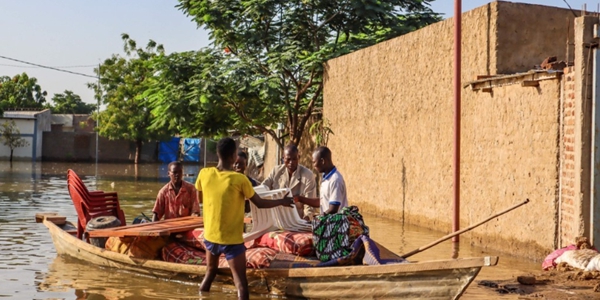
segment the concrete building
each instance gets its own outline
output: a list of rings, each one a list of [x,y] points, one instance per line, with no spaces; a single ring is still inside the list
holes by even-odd
[[[600,138],[592,135],[600,130],[600,110],[600,94],[592,88],[600,85],[595,56],[599,40],[594,34],[599,18],[590,16],[574,18],[573,11],[553,7],[506,2],[494,2],[463,14],[462,33],[462,92],[461,191],[460,224],[464,228],[517,203],[530,199],[530,203],[464,235],[472,244],[541,260],[551,250],[573,243],[577,236],[586,236],[600,244],[600,166],[600,154],[593,151],[600,148]],[[333,132],[328,145],[333,151],[334,161],[346,180],[350,205],[359,205],[362,211],[446,232],[451,232],[453,192],[453,19],[448,19],[417,31],[329,61],[326,66],[323,116],[330,122]],[[544,59],[553,55],[570,66],[556,70],[539,70]]]
[[[0,118],[0,123],[14,121],[20,132],[21,137],[28,142],[28,146],[14,149],[13,160],[30,160],[37,161],[41,160],[42,154],[42,146],[43,132],[47,132],[51,130],[51,111],[47,109],[42,111],[5,111],[2,118]],[[0,160],[8,160],[10,156],[10,148],[1,143],[0,144]]]

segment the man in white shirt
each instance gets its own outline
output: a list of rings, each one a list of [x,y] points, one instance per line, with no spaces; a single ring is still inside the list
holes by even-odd
[[[322,215],[335,214],[344,207],[348,206],[347,194],[344,179],[335,166],[332,161],[332,154],[329,148],[322,146],[313,151],[313,166],[318,172],[323,173],[323,177],[320,188],[320,198],[309,198],[301,196],[294,197],[294,201],[309,205],[313,207],[320,207],[321,213]]]

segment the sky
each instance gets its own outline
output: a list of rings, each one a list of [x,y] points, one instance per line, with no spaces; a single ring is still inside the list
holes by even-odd
[[[208,33],[201,29],[178,9],[176,0],[114,0],[92,1],[70,0],[28,0],[24,1],[0,0],[0,56],[86,74],[94,75],[93,68],[115,53],[123,54],[121,34],[126,33],[140,45],[144,45],[151,39],[164,45],[166,53],[196,50],[209,45]],[[35,77],[42,88],[48,92],[47,101],[55,94],[70,90],[79,95],[85,102],[94,103],[93,93],[86,85],[95,79],[31,66],[22,63],[0,58],[0,76],[12,76],[25,72],[31,77]],[[431,3],[432,9],[448,18],[453,16],[454,8],[454,0],[436,0]],[[582,0],[567,0],[573,9],[580,10],[586,2],[589,10],[595,11],[599,3]],[[519,2],[561,7],[567,7],[563,0],[540,0],[528,1],[524,0]],[[464,12],[491,2],[487,0],[464,0],[461,7]]]

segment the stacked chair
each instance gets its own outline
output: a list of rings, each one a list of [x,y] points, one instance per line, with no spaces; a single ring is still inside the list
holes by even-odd
[[[77,232],[77,236],[79,239],[83,238],[87,224],[91,219],[102,216],[114,216],[118,218],[122,225],[126,224],[125,216],[123,211],[120,207],[118,197],[116,192],[89,191],[81,179],[73,170],[69,169],[67,173],[67,180],[69,193],[75,207],[78,217]]]
[[[260,209],[257,207],[250,201],[250,205],[253,225],[251,232],[245,233],[244,238],[245,242],[253,240],[268,232],[279,229],[286,231],[301,232],[308,232],[312,231],[312,225],[300,217],[295,207],[286,207],[280,206],[267,209]],[[289,189],[269,190],[263,186],[254,187],[255,192],[263,199],[281,199],[291,191]]]

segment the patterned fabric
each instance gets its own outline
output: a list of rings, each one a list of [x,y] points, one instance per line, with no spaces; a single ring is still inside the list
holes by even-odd
[[[206,250],[206,246],[204,242],[204,231],[201,227],[196,229],[192,230],[182,233],[182,237],[178,239],[179,242],[188,246],[196,248],[200,250]],[[255,240],[253,240],[245,243],[246,248],[248,249],[252,248],[257,247]]]
[[[351,247],[351,250],[348,255],[342,257],[318,264],[317,267],[339,266],[356,265],[379,265],[397,263],[404,263],[408,262],[403,258],[395,254],[376,243],[367,236],[365,235],[360,235],[354,242]]]
[[[197,198],[197,194],[194,185],[185,181],[182,181],[182,185],[177,195],[175,195],[175,191],[170,182],[163,187],[159,192],[153,209],[152,211],[157,214],[159,220],[164,217],[165,220],[174,218],[190,216],[194,213],[200,213],[199,203]]]
[[[181,243],[173,242],[163,247],[162,252],[162,258],[164,261],[178,263],[190,264],[201,265],[206,265],[206,254],[205,252],[192,247],[187,246]]]
[[[144,259],[154,259],[160,257],[161,249],[165,246],[168,241],[168,238],[160,237],[145,237],[129,238],[109,237],[106,242],[105,248],[111,251],[128,255],[132,257]]]
[[[246,252],[247,268],[253,268],[255,269],[268,268],[273,258],[277,255],[278,251],[269,248],[261,247],[259,248],[248,249]]]
[[[312,222],[313,228],[313,239],[316,255],[320,260],[324,262],[347,256],[350,254],[352,244],[358,236],[363,235],[368,236],[369,232],[368,227],[364,223],[363,219],[356,206],[352,206],[342,208],[341,212],[337,214],[320,216],[316,217]]]
[[[178,263],[201,265],[206,265],[206,253],[203,251],[193,247],[188,246],[182,243],[174,242],[165,246],[162,250],[162,258],[164,261]],[[269,266],[271,262],[277,253],[275,250],[267,248],[255,248],[246,250],[247,268],[253,268],[257,269],[270,267]],[[219,268],[228,268],[229,266],[227,261],[224,256],[219,256]]]
[[[294,254],[300,256],[307,256],[314,255],[314,251],[312,233],[302,232],[276,231],[274,232],[270,232],[265,234],[256,240],[256,246],[263,247],[268,247],[283,253]]]

